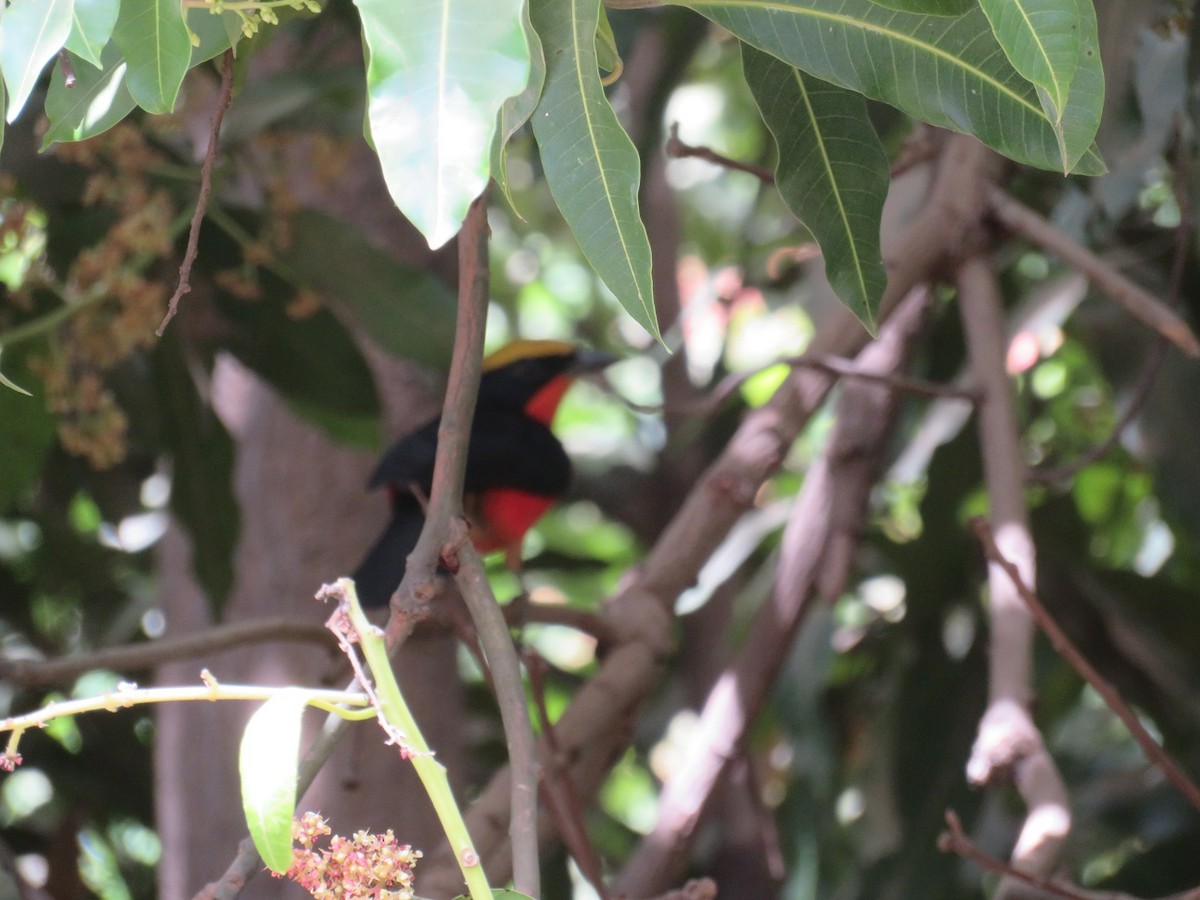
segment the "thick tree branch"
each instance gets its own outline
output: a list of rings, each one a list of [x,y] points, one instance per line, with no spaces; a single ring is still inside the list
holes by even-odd
[[[657,824],[628,862],[617,883],[617,891],[636,898],[655,893],[673,881],[721,775],[736,758],[747,731],[759,715],[814,599],[838,597],[862,534],[865,506],[878,471],[899,400],[894,389],[862,381],[845,387],[825,451],[807,473],[785,530],[773,598],[759,610],[737,657],[715,682],[701,714],[699,732],[662,790]],[[882,329],[880,339],[862,352],[856,367],[863,372],[890,373],[903,368],[923,326],[931,299],[927,287],[916,288]]]
[[[1032,624],[1027,608],[997,564],[989,565],[989,700],[966,770],[971,781],[982,785],[1001,775],[1012,775],[1028,811],[1012,857],[1015,867],[1043,877],[1053,869],[1070,828],[1071,818],[1066,789],[1029,712],[1033,681]],[[1036,559],[1024,499],[1025,472],[1012,393],[1004,363],[1005,335],[1003,312],[997,284],[988,257],[978,253],[963,260],[957,271],[958,296],[974,378],[984,395],[978,412],[979,432],[992,525],[1001,542],[1024,576],[1032,582]],[[1010,897],[1012,881],[1002,882],[997,897]]]

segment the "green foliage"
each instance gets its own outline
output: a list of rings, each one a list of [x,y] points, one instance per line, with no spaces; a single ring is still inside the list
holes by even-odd
[[[860,96],[813,78],[746,44],[742,50],[746,79],[780,150],[775,178],[787,207],[808,227],[821,246],[826,275],[835,292],[873,334],[875,330],[875,308],[886,284],[877,229],[889,183],[888,162]]]
[[[241,740],[239,762],[243,808],[250,834],[263,861],[273,872],[282,874],[292,866],[292,821],[295,808],[302,715],[308,700],[305,691],[291,688],[264,703],[248,721]]]

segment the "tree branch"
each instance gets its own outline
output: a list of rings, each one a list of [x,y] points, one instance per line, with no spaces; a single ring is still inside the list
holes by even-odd
[[[1180,768],[1142,724],[1137,716],[1122,699],[1116,689],[1092,666],[1049,614],[1016,565],[1003,553],[987,523],[979,518],[972,520],[972,525],[990,562],[1006,576],[1038,625],[1050,639],[1053,646],[1068,662],[1097,692],[1125,725],[1150,761],[1161,769],[1166,777],[1194,807],[1200,810],[1200,787]]]
[[[234,51],[230,49],[224,52],[220,93],[212,121],[208,144],[201,171],[200,189],[191,223],[185,255],[180,267],[177,287],[169,301],[167,311],[155,334],[161,337],[169,323],[177,313],[179,303],[183,295],[191,291],[190,278],[191,269],[197,255],[200,230],[211,191],[211,179],[217,153],[220,131],[224,116],[232,101]]]
[[[0,659],[0,679],[24,687],[42,687],[63,683],[89,670],[104,669],[127,672],[151,668],[167,661],[197,657],[249,643],[263,643],[271,641],[305,641],[334,647],[330,632],[321,624],[299,621],[290,617],[250,620],[213,627],[199,633],[135,644],[106,648],[89,653],[48,660]]]
[[[990,637],[988,706],[983,716],[967,768],[969,780],[982,785],[1001,775],[1011,775],[1026,805],[1027,814],[1013,854],[1013,865],[1038,876],[1052,871],[1070,829],[1071,819],[1066,789],[1029,712],[1033,677],[1032,644],[1033,630],[1028,610],[995,564],[988,571]],[[994,273],[987,257],[976,253],[962,262],[956,273],[960,308],[974,377],[984,396],[978,412],[979,439],[993,527],[1026,578],[1033,579],[1035,556],[1024,499],[1025,465],[1020,450],[1017,418],[1004,360],[1006,342],[1002,305]],[[997,897],[1010,897],[1011,882],[1002,882]]]
[[[992,187],[987,194],[990,211],[1000,223],[1074,267],[1133,316],[1169,340],[1191,357],[1200,357],[1200,342],[1187,324],[1175,311],[1066,234],[1033,210],[1025,206],[998,187]]]
[[[745,735],[759,715],[814,599],[837,597],[864,529],[862,516],[887,443],[886,439],[900,401],[895,391],[870,382],[847,385],[838,406],[834,428],[820,458],[809,468],[785,530],[773,597],[758,612],[737,656],[716,681],[702,710],[698,733],[662,790],[656,827],[641,843],[618,878],[617,891],[630,896],[645,896],[665,888],[675,877],[720,777],[736,758]],[[921,331],[931,301],[928,288],[916,288],[882,329],[880,339],[863,351],[856,367],[877,374],[902,369]]]

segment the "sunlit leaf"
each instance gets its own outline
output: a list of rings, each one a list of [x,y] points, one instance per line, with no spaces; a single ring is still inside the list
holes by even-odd
[[[115,43],[110,42],[103,52],[99,69],[86,65],[75,66],[76,82],[73,88],[67,88],[61,69],[56,68],[52,75],[45,105],[45,110],[50,123],[42,142],[43,151],[55,142],[81,141],[102,133],[123,119],[136,105],[126,83],[127,65],[121,52]]]
[[[285,873],[292,863],[292,820],[295,806],[298,775],[298,758],[302,714],[306,704],[304,691],[292,687],[265,702],[248,721],[240,743],[239,766],[243,807],[248,829],[258,852],[269,869],[277,873]]]
[[[182,81],[190,64],[192,47],[181,4],[176,0],[122,0],[120,14],[112,37],[128,61],[127,83],[129,92],[140,107],[153,114],[163,114],[172,111]]]
[[[531,17],[542,40],[547,59],[547,81],[532,121],[548,186],[587,259],[622,305],[652,336],[659,337],[651,283],[651,253],[648,238],[638,210],[640,162],[636,149],[619,123],[601,85],[594,45],[600,5],[596,0],[532,0]]]
[[[880,221],[890,179],[888,161],[867,114],[862,96],[811,77],[770,55],[743,44],[742,52],[745,77],[780,150],[775,181],[786,204],[807,226],[821,247],[827,279],[839,298],[874,333],[875,312],[887,282],[880,249]]]
[[[605,8],[601,5],[595,41],[598,65],[601,70],[610,73],[602,82],[607,85],[614,82],[619,78],[623,68],[623,63],[618,50],[614,33]]]
[[[8,93],[7,122],[12,123],[22,110],[44,67],[62,47],[70,33],[72,17],[72,0],[12,0],[0,21],[0,67]]]
[[[501,105],[526,87],[530,71],[529,50],[522,27],[522,0],[442,0],[404,5],[401,15],[392,0],[357,0],[368,58],[367,73],[369,131],[381,162],[388,189],[400,209],[436,249],[457,234],[469,206],[488,184],[492,142]]]
[[[96,67],[102,67],[101,55],[111,36],[117,20],[121,0],[74,0],[71,29],[65,45],[68,50]]]
[[[895,12],[868,0],[690,0],[685,4],[733,32],[737,37],[819,78],[893,105],[917,119],[972,135],[1016,161],[1056,171],[1063,168],[1058,134],[1043,110],[1036,88],[1010,65],[981,10],[976,7],[956,18]],[[1099,123],[1103,84],[1079,71],[1062,117],[1062,135],[1071,169],[1082,174],[1101,174],[1105,166],[1091,146]],[[1088,46],[1087,2],[1081,3],[1080,67],[1091,64]]]

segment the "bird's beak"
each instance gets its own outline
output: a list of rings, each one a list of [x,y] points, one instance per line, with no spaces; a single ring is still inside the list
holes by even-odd
[[[615,355],[603,351],[593,350],[578,350],[567,372],[573,376],[579,376],[599,372],[619,360]]]

